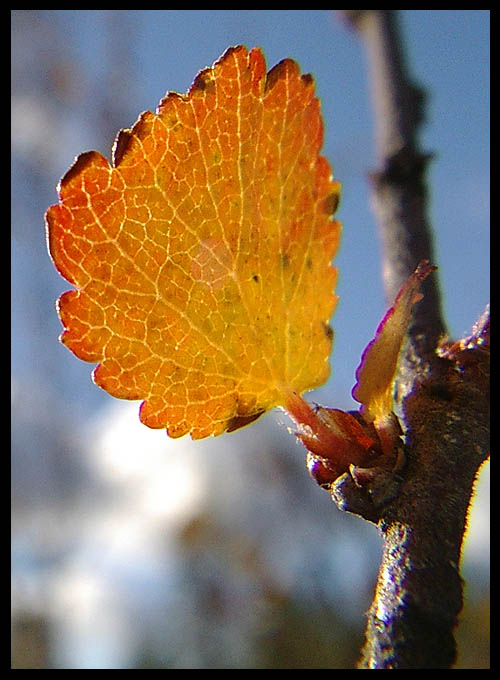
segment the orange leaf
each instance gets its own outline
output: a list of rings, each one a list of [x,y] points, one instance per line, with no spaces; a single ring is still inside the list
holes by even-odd
[[[329,265],[338,247],[340,224],[331,220],[339,199],[339,183],[332,180],[329,162],[319,154],[323,139],[322,118],[311,75],[301,76],[297,64],[286,58],[267,73],[262,51],[239,46],[228,49],[215,65],[200,72],[186,95],[168,93],[155,113],[143,112],[132,129],[120,131],[113,149],[113,165],[96,152],[82,154],[58,185],[59,204],[48,209],[46,217],[49,251],[58,270],[76,289],[61,295],[57,307],[64,329],[60,340],[80,359],[99,363],[94,372],[95,383],[116,397],[143,400],[140,420],[152,428],[166,428],[174,438],[189,432],[196,438],[219,434],[250,422],[269,409],[284,404],[292,393],[298,394],[322,384],[328,376],[332,333],[327,323],[334,310],[336,271]]]

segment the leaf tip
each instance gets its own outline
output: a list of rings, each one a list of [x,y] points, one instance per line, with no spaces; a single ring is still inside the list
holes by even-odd
[[[356,373],[357,381],[352,391],[352,397],[361,403],[360,411],[366,421],[374,423],[377,430],[387,429],[389,440],[392,436],[393,392],[398,369],[399,356],[410,322],[413,305],[423,297],[418,289],[423,280],[433,271],[438,268],[426,260],[422,260],[400,289],[392,306],[388,309],[376,331],[375,336],[365,349]],[[387,441],[383,448],[392,448]]]

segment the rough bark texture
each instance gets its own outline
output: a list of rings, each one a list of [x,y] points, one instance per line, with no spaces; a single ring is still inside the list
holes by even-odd
[[[442,318],[437,275],[431,275],[423,286],[424,299],[416,306],[406,345],[401,357],[401,371],[397,384],[396,405],[405,436],[398,467],[389,477],[385,470],[376,490],[356,483],[355,475],[344,475],[331,491],[336,504],[377,523],[384,542],[383,555],[374,599],[368,614],[366,637],[359,668],[408,669],[451,668],[456,655],[453,631],[462,605],[463,586],[459,572],[460,554],[474,482],[480,467],[489,454],[489,309],[474,326],[471,337],[453,344],[441,341],[446,329]],[[417,131],[422,118],[423,92],[408,79],[398,35],[396,10],[344,10],[343,15],[358,31],[367,50],[375,109],[378,168],[372,175],[373,204],[383,245],[383,275],[388,301],[392,299],[420,260],[427,259],[434,263],[431,233],[426,215],[425,167],[430,156],[417,150]]]
[[[462,583],[459,573],[460,554],[472,489],[479,468],[489,454],[489,400],[488,379],[489,363],[488,336],[484,328],[477,338],[468,342],[469,348],[461,348],[440,359],[440,365],[413,384],[403,403],[402,418],[406,428],[405,446],[407,465],[397,497],[381,511],[378,523],[384,542],[383,556],[374,601],[369,611],[366,640],[361,668],[450,668],[456,655],[453,632],[462,604]]]

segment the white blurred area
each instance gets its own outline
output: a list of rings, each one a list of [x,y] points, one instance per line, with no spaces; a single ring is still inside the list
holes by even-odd
[[[263,635],[272,635],[274,612],[286,599],[336,609],[347,624],[358,619],[368,604],[378,561],[378,539],[375,528],[339,514],[325,493],[307,475],[301,446],[272,416],[240,432],[210,440],[170,440],[163,431],[148,430],[138,420],[138,403],[112,405],[99,422],[72,431],[68,445],[85,437],[90,444],[84,452],[87,482],[71,501],[15,517],[13,549],[13,616],[33,609],[48,618],[52,668],[133,668],[147,655],[169,668],[252,667],[259,663],[258,640]]]
[[[82,483],[73,477],[74,494],[15,513],[13,524],[13,616],[36,612],[47,621],[51,668],[122,669],[141,667],[141,659],[149,659],[155,668],[239,668],[266,667],[260,649],[262,639],[277,633],[282,603],[291,600],[309,608],[331,608],[332,632],[338,615],[344,627],[363,624],[363,613],[369,604],[380,555],[376,527],[337,511],[326,494],[308,476],[303,460],[304,452],[286,428],[287,417],[277,412],[238,433],[207,440],[169,439],[163,431],[149,430],[138,421],[138,403],[110,404],[99,420],[71,429],[65,456],[84,439]],[[463,566],[466,579],[481,584],[489,559],[489,534],[487,530],[488,470],[486,466],[477,485],[475,506],[471,514]]]

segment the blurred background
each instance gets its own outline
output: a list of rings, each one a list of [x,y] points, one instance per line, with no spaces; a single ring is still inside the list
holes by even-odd
[[[287,417],[280,411],[270,413],[249,428],[210,441],[169,440],[164,432],[149,430],[138,421],[138,403],[114,400],[90,382],[91,365],[81,362],[56,341],[61,328],[53,302],[69,285],[57,274],[47,254],[43,218],[46,208],[57,201],[55,186],[80,152],[96,149],[108,157],[117,130],[132,125],[141,111],[154,109],[167,90],[186,92],[198,70],[213,63],[230,44],[263,47],[269,67],[289,56],[314,76],[325,119],[325,152],[344,188],[339,217],[345,225],[338,257],[340,302],[333,321],[335,336],[330,382],[307,397],[324,405],[345,409],[357,407],[349,395],[360,356],[385,311],[376,228],[370,209],[367,173],[375,168],[372,117],[362,44],[332,10],[12,10],[12,666],[16,668],[353,668],[363,640],[364,614],[370,603],[380,557],[380,543],[375,526],[338,511],[305,471],[304,451],[287,431]],[[459,337],[468,332],[489,299],[489,10],[404,10],[400,15],[409,65],[415,79],[429,91],[429,102],[421,146],[436,155],[430,168],[431,212],[450,335]],[[489,664],[489,462],[480,474],[463,557],[466,602],[458,632],[460,668],[486,668]]]

